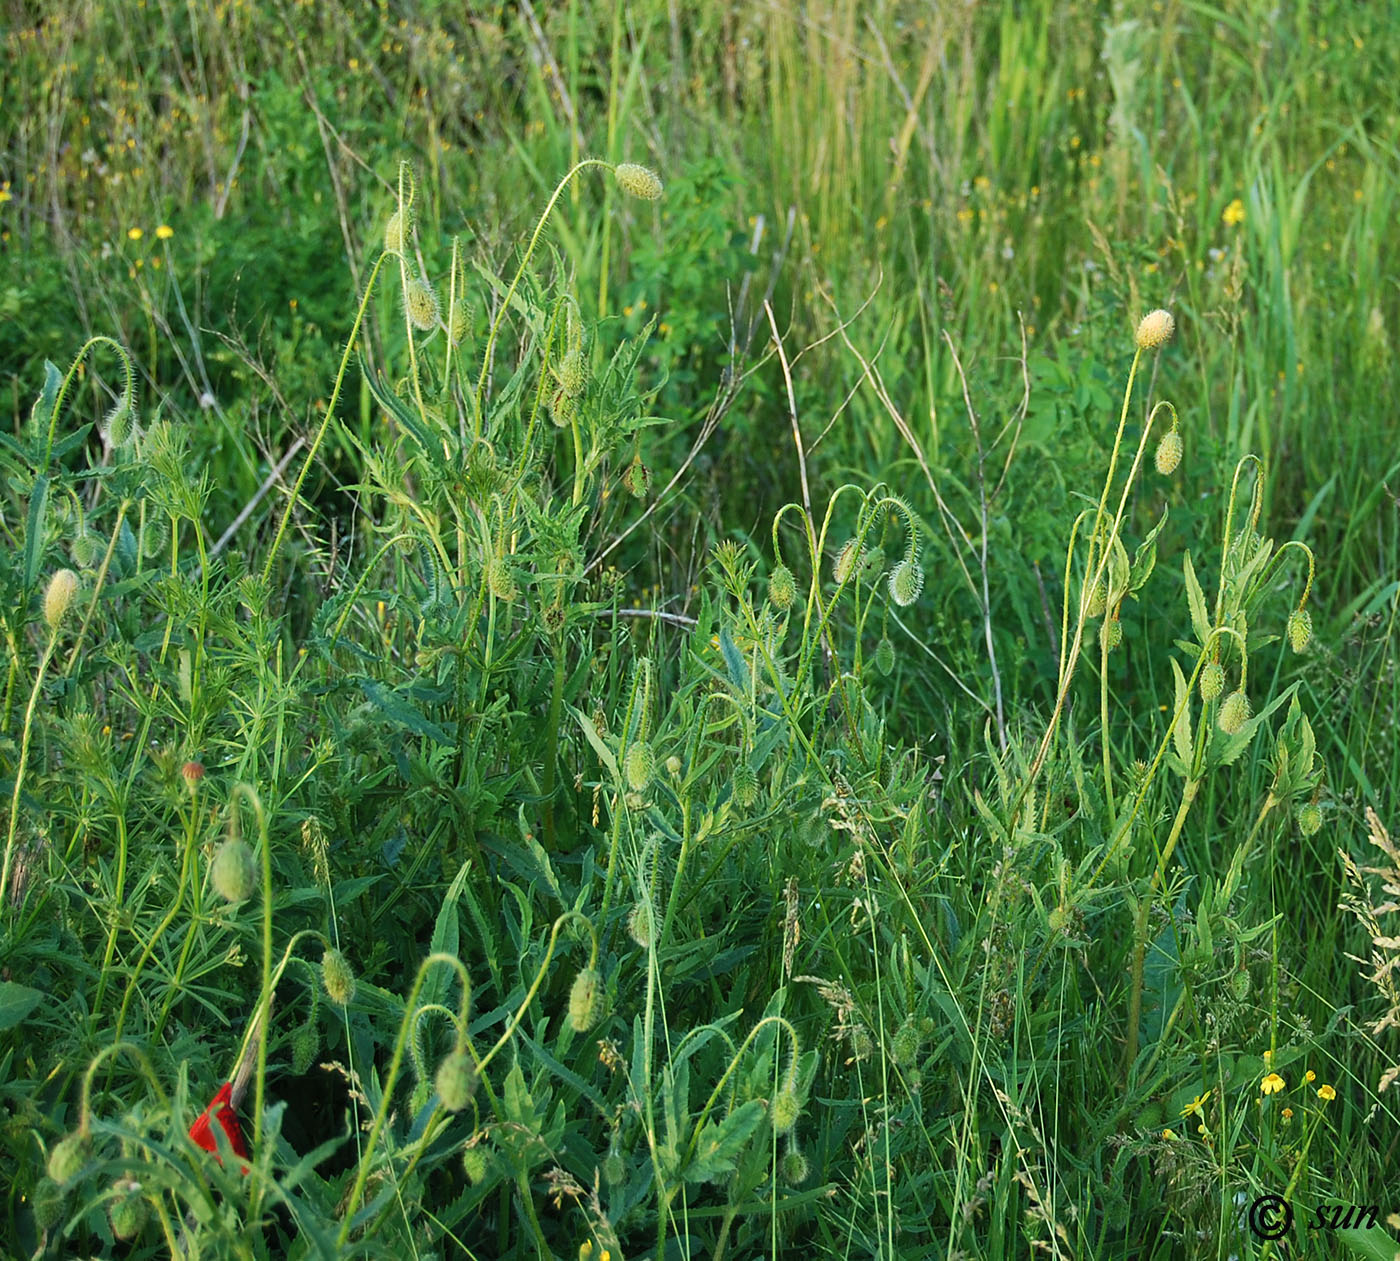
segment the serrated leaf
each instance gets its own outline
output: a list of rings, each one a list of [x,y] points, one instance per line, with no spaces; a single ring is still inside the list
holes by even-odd
[[[1204,648],[1208,641],[1211,627],[1207,612],[1204,594],[1197,578],[1188,549],[1183,558],[1184,576],[1193,628],[1196,634],[1199,647]]]
[[[711,1181],[732,1171],[746,1144],[764,1120],[766,1113],[763,1103],[758,1100],[750,1100],[732,1112],[720,1123],[708,1122],[704,1127],[695,1146],[694,1154],[683,1172],[687,1181],[700,1182]]]
[[[23,575],[25,589],[32,588],[36,580],[43,548],[43,541],[46,525],[50,478],[41,474],[36,480],[30,497],[26,528],[25,544],[23,556]]]
[[[442,953],[455,957],[459,957],[460,933],[458,903],[471,866],[471,859],[462,864],[447,891],[437,914],[429,953]],[[445,1003],[451,986],[458,978],[444,965],[433,965],[422,985],[422,1003]]]
[[[727,626],[722,626],[719,635],[721,651],[724,658],[730,682],[740,694],[747,695],[750,689],[747,665],[734,640]]]
[[[1144,539],[1136,550],[1129,577],[1128,585],[1130,591],[1136,592],[1146,583],[1155,567],[1156,559],[1156,538],[1166,523],[1169,512],[1165,507],[1161,518]]]
[[[1180,711],[1173,732],[1173,740],[1176,753],[1184,764],[1189,765],[1191,759],[1193,744],[1190,694],[1182,670],[1174,657],[1170,661],[1174,677],[1175,697],[1174,714]]]
[[[426,737],[443,746],[452,747],[452,740],[442,728],[428,719],[410,702],[399,693],[368,677],[362,677],[358,681],[364,694],[388,720],[417,734]]]

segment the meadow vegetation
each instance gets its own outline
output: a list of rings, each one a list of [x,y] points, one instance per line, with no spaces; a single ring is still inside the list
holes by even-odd
[[[0,618],[7,670],[0,710],[0,1251],[16,1256],[689,1258],[1396,1257],[1400,1230],[1400,675],[1400,446],[1393,339],[1400,315],[1400,18],[1390,5],[1014,2],[738,4],[699,0],[501,5],[0,1],[7,72],[0,79]],[[1273,1234],[1251,1208],[1272,1194],[1292,1212]]]

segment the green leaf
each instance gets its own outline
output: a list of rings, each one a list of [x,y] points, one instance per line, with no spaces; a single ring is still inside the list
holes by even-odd
[[[1155,567],[1156,559],[1156,538],[1166,523],[1169,512],[1165,507],[1161,519],[1145,538],[1136,550],[1129,577],[1129,591],[1137,592],[1147,581]]]
[[[1175,751],[1182,762],[1188,766],[1191,762],[1193,742],[1192,737],[1191,703],[1190,696],[1182,670],[1174,657],[1170,661],[1174,677],[1175,695],[1175,704],[1173,712],[1181,711],[1173,730],[1173,736]]]
[[[429,953],[443,953],[455,957],[459,957],[460,933],[458,903],[472,863],[470,859],[463,863],[447,891],[437,914]],[[421,993],[423,1003],[444,1003],[455,974],[450,973],[446,965],[435,965],[424,980]]]
[[[1204,648],[1209,638],[1211,627],[1207,613],[1204,595],[1194,570],[1189,551],[1183,557],[1185,580],[1193,628],[1196,634],[1200,647]]]
[[[418,709],[399,693],[368,677],[362,677],[358,681],[366,697],[393,723],[445,746],[452,747],[453,741],[443,729],[425,717]]]
[[[36,480],[30,497],[23,560],[24,587],[32,588],[35,583],[42,554],[47,512],[50,478],[41,474]]]
[[[12,982],[0,982],[0,1030],[9,1029],[21,1023],[44,998],[43,992]]]
[[[619,776],[619,771],[615,757],[605,744],[590,718],[577,709],[572,709],[573,714],[581,729],[603,765],[615,780]]]
[[[712,1181],[732,1171],[746,1144],[763,1121],[767,1111],[760,1100],[750,1100],[731,1113],[720,1123],[708,1122],[701,1132],[692,1158],[685,1168],[684,1175],[687,1181],[698,1182]]]
[[[750,689],[747,665],[734,640],[727,626],[722,626],[719,635],[721,651],[724,658],[731,685],[742,695],[747,695]]]

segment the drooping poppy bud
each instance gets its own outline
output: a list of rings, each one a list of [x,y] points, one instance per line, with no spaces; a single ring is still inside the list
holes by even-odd
[[[237,1156],[246,1159],[249,1155],[231,1100],[232,1083],[225,1082],[201,1115],[190,1128],[189,1137],[201,1148],[217,1155],[218,1146],[211,1124],[216,1121],[223,1130],[233,1151]]]

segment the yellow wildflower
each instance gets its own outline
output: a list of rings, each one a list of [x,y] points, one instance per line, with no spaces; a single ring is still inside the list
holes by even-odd
[[[1266,1096],[1283,1090],[1286,1084],[1283,1078],[1276,1073],[1271,1073],[1263,1078],[1260,1088],[1262,1094]]]
[[[1222,215],[1222,220],[1227,226],[1234,227],[1245,220],[1245,208],[1241,199],[1235,198],[1227,206]]]
[[[1317,1089],[1317,1096],[1325,1102],[1330,1102],[1336,1098],[1336,1093],[1334,1088],[1330,1084],[1325,1084]]]
[[[156,228],[155,233],[156,237],[161,240],[167,240],[174,236],[173,228],[166,224],[161,224]]]
[[[1181,1111],[1180,1115],[1184,1117],[1194,1113],[1203,1113],[1203,1108],[1212,1091],[1208,1089],[1202,1094],[1194,1098],[1192,1102],[1185,1106]]]
[[[144,235],[143,229],[139,227],[133,227],[128,230],[127,236],[131,241],[139,241]]]

